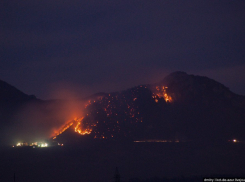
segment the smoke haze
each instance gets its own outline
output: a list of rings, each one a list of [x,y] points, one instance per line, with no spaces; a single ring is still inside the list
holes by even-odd
[[[26,141],[27,142],[43,141],[53,136],[55,131],[56,131],[61,127],[68,121],[77,118],[82,117],[84,105],[85,102],[81,99],[74,99],[78,97],[72,94],[74,92],[66,90],[61,90],[56,95],[63,99],[48,101],[37,101],[26,104],[21,107],[13,117],[14,123],[8,131],[8,137],[6,137],[9,142],[13,143]]]

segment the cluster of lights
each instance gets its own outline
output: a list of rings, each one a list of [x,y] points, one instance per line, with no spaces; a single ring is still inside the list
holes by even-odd
[[[36,142],[29,144],[27,142],[23,142],[23,143],[20,142],[16,144],[16,147],[20,147],[31,146],[34,148],[38,147],[43,148],[44,147],[48,147],[48,143],[42,142]],[[11,146],[14,147],[15,147],[15,145]]]
[[[58,146],[64,146],[63,142],[62,144],[58,143]]]

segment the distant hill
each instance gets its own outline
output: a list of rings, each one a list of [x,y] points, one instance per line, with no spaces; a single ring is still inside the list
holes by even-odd
[[[85,131],[92,131],[90,136],[96,139],[109,139],[116,140],[124,138],[132,140],[142,140],[195,141],[226,141],[230,139],[237,138],[241,140],[245,140],[245,100],[244,96],[240,96],[232,92],[226,87],[220,83],[206,77],[190,75],[183,72],[174,72],[166,77],[158,83],[138,86],[124,91],[105,94],[98,94],[98,97],[89,101],[85,109],[83,123],[81,128]],[[60,139],[68,134],[63,134],[56,139]],[[72,130],[67,130],[67,132],[72,132]]]
[[[185,129],[185,133],[190,137],[197,138],[209,138],[214,140],[218,140],[232,138],[244,138],[243,130],[245,129],[245,97],[235,94],[222,84],[207,77],[189,75],[183,72],[174,72],[162,80],[161,84],[168,85],[170,94],[173,98],[175,107],[178,107],[176,115],[178,116],[177,126],[179,126],[182,131]]]
[[[235,106],[241,107],[245,107],[245,98],[244,96],[240,96],[232,92],[226,87],[222,84],[214,80],[207,77],[199,76],[189,75],[184,72],[174,72],[163,79],[160,83],[160,84],[167,85],[169,88],[168,92],[169,91],[174,99],[175,100],[179,102],[186,102],[186,101],[194,103],[200,103],[208,105],[221,104],[225,104],[225,105],[229,103]]]
[[[39,100],[33,95],[28,95],[22,92],[13,86],[1,80],[0,81],[0,112],[1,124],[3,123],[7,124],[6,121],[10,122],[9,119],[15,111],[19,107],[23,104],[27,102]]]
[[[28,95],[22,92],[13,86],[1,80],[0,81],[0,101],[3,102],[23,102],[36,99],[37,98],[33,95]]]
[[[3,135],[1,135],[5,132],[5,128],[7,127],[11,127],[14,121],[13,122],[13,117],[16,112],[25,104],[29,102],[38,101],[38,99],[33,95],[28,95],[22,92],[13,86],[1,80],[0,81],[0,127],[1,125],[0,135],[2,140],[4,140]]]

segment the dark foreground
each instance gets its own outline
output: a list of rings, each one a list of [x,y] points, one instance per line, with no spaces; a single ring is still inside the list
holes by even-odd
[[[214,144],[192,143],[133,143],[100,142],[96,143],[84,143],[76,145],[60,147],[40,148],[0,148],[0,181],[7,182],[14,181],[14,172],[16,182],[80,182],[107,182],[114,181],[113,177],[117,166],[121,176],[121,181],[169,181],[174,178],[177,181],[183,181],[187,179],[195,181],[202,181],[202,177],[206,177],[212,175],[215,177],[225,176],[244,177],[245,171],[244,165],[245,163],[245,143],[218,143]],[[164,180],[166,178],[169,180]]]

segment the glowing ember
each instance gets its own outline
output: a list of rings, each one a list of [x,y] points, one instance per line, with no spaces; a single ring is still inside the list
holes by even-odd
[[[75,128],[75,132],[76,132],[82,135],[91,134],[92,130],[93,129],[88,128],[83,130],[81,128],[81,122],[83,121],[84,117],[83,117],[79,119],[75,119],[75,120],[77,123]]]
[[[156,85],[156,90],[155,92],[157,93],[153,93],[152,98],[156,100],[155,101],[157,104],[159,100],[157,99],[161,98],[165,98],[163,99],[167,102],[172,102],[172,97],[167,94],[167,91],[168,87],[162,86],[163,87],[157,86]]]

